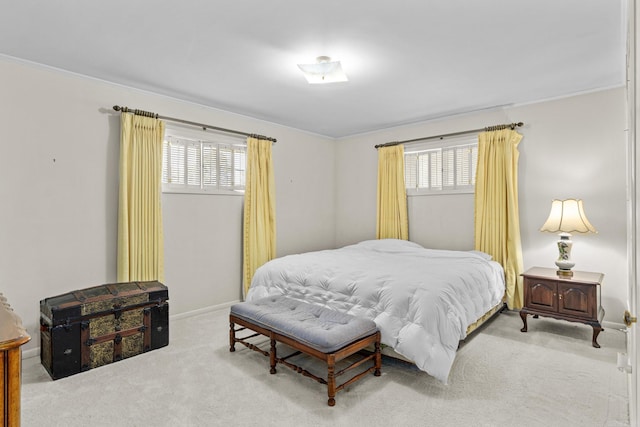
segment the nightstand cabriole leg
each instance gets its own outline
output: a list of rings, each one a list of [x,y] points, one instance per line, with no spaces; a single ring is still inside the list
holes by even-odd
[[[521,332],[527,332],[527,314],[525,311],[521,310],[520,312],[520,316],[522,320],[524,325],[522,329],[521,328]]]
[[[593,329],[593,334],[592,343],[593,347],[598,348],[600,348],[600,346],[597,342],[597,338],[600,332],[604,330],[603,329],[601,326],[592,325]]]

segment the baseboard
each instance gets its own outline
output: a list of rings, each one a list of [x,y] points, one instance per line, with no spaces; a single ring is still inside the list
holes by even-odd
[[[627,326],[622,323],[612,322],[608,321],[604,321],[603,320],[602,325],[605,330],[608,329],[622,330],[622,331],[626,332]]]
[[[622,323],[615,322],[609,321],[602,321],[601,324],[604,329],[621,330],[625,332],[626,332],[626,326]],[[518,309],[510,310],[512,309],[507,309],[508,311],[518,313],[519,311]]]
[[[230,306],[239,302],[239,300],[235,300],[237,301],[233,301],[221,304],[206,307],[190,311],[169,316],[170,321],[183,319],[203,314],[221,310],[229,308]],[[40,356],[40,346],[22,351],[22,360]]]
[[[25,350],[22,351],[22,359],[28,359],[34,357],[39,357],[40,353],[40,346],[33,348]]]
[[[174,315],[170,315],[170,320],[178,320],[191,317],[198,315],[220,310],[228,308],[234,304],[235,304],[241,301],[238,300],[220,304],[206,307]]]
[[[186,312],[173,315],[170,315],[170,320],[178,320],[225,309],[241,301],[237,300],[229,302],[210,306]],[[34,357],[39,357],[40,353],[40,347],[37,347],[22,351],[22,359],[26,359]],[[622,323],[604,321],[602,324],[605,329],[613,329],[626,331],[626,326]]]

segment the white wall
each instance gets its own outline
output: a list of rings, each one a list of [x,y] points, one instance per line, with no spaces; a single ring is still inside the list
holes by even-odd
[[[334,140],[261,121],[51,69],[0,57],[0,126],[3,151],[0,157],[0,290],[23,321],[32,337],[27,349],[38,346],[39,300],[77,289],[115,281],[119,142],[119,115],[110,108],[116,104],[158,112],[163,115],[270,136],[279,139],[273,147],[276,187],[277,243],[278,255],[334,247]],[[176,314],[238,300],[240,296],[241,270],[241,225],[242,197],[201,195],[165,194],[162,199],[165,237],[165,282],[170,289],[171,313]]]
[[[553,268],[557,252],[555,235],[538,231],[548,215],[552,199],[576,197],[584,200],[586,214],[600,234],[594,235],[575,235],[572,256],[578,270],[605,272],[602,295],[606,321],[619,323],[624,310],[628,287],[626,252],[626,106],[624,87],[528,105],[481,112],[389,129],[339,140],[336,149],[336,245],[340,246],[375,237],[377,153],[374,144],[479,128],[489,125],[522,121],[526,124],[518,130],[525,136],[520,144],[519,179],[519,198],[524,267],[543,266]],[[429,247],[459,249],[471,249],[473,245],[473,198],[468,196],[422,196],[409,199],[410,239]]]
[[[627,292],[626,233],[625,90],[615,89],[541,103],[438,120],[351,137],[337,141],[265,122],[51,69],[0,57],[0,119],[3,153],[0,157],[0,292],[6,296],[34,339],[26,348],[38,346],[39,300],[79,288],[115,281],[119,138],[119,116],[110,108],[116,104],[156,111],[164,115],[277,137],[278,141],[273,147],[277,201],[278,255],[335,247],[375,237],[376,144],[515,121],[525,121],[520,149],[520,208],[525,268],[536,265],[552,267],[556,255],[555,236],[537,231],[546,218],[552,198],[583,197],[586,210],[599,235],[575,235],[573,257],[578,269],[604,272],[603,300],[608,320],[619,322]],[[170,289],[172,315],[237,300],[240,296],[241,266],[241,197],[165,194],[163,198],[165,233],[165,281]],[[410,201],[411,238],[425,246],[464,249],[472,247],[472,199],[468,196],[417,197]],[[446,204],[447,217],[439,214]]]

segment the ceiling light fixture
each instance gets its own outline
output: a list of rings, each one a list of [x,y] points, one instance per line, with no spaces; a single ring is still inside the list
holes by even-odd
[[[339,61],[331,61],[331,58],[327,56],[320,56],[316,58],[317,62],[313,64],[298,64],[298,67],[302,70],[309,84],[322,84],[348,81],[347,77],[344,72]]]

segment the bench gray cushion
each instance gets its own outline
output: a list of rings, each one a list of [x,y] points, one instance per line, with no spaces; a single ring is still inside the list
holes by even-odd
[[[375,333],[378,330],[374,321],[360,318],[333,310],[282,296],[271,296],[256,301],[239,303],[232,306],[230,310],[232,314],[249,322],[290,338],[324,353],[331,353],[355,341]]]

